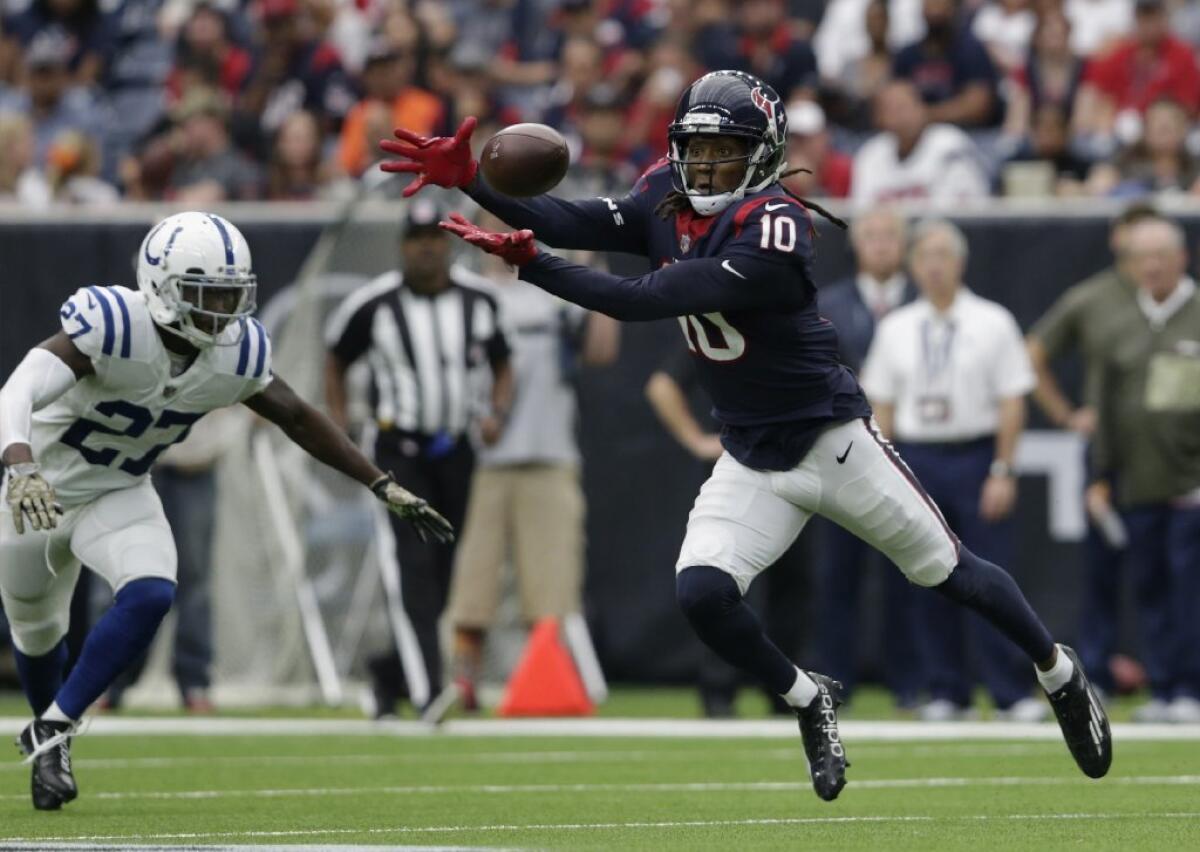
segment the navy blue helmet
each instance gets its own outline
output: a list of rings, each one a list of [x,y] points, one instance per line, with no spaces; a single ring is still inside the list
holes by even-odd
[[[784,168],[787,132],[786,114],[778,95],[770,86],[751,74],[732,69],[708,73],[691,84],[680,97],[674,120],[668,128],[669,146],[668,159],[672,166],[673,183],[677,190],[686,194],[693,208],[702,215],[713,215],[746,195],[763,189],[775,182]],[[732,192],[708,195],[694,191],[688,184],[686,152],[689,138],[695,134],[726,135],[744,139],[747,144],[746,165],[746,171],[740,186]]]

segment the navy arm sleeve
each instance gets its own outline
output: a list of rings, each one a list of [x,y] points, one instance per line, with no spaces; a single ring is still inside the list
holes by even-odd
[[[620,277],[574,264],[547,253],[540,253],[535,259],[520,268],[519,277],[559,297],[620,320],[643,321],[705,313],[759,309],[793,310],[803,306],[810,297],[801,272],[796,266],[740,254],[725,258],[705,258],[677,262],[641,276]]]
[[[646,193],[633,193],[620,198],[597,198],[569,201],[548,195],[525,198],[515,198],[496,191],[479,174],[465,190],[478,204],[514,228],[533,230],[537,239],[555,248],[600,251],[616,251],[646,256],[648,252],[646,240],[645,207]]]

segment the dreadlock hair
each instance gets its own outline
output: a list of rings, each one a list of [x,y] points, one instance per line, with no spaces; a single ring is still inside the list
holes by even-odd
[[[689,208],[689,202],[686,194],[677,190],[671,190],[658,204],[653,211],[655,215],[662,219],[669,219]],[[786,187],[781,185],[784,192],[803,206],[816,212],[842,230],[846,230],[848,226],[846,222],[814,202],[803,198]],[[803,168],[794,168],[781,173],[780,178],[785,178],[800,173],[812,174],[811,170]]]

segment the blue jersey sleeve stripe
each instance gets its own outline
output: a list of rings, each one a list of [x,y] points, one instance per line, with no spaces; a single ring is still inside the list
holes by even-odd
[[[264,369],[267,350],[267,343],[265,330],[257,320],[251,319],[250,321],[255,331],[258,343],[258,349],[254,377],[258,378],[262,376]]]
[[[243,332],[240,345],[239,357],[236,369],[238,375],[245,376],[249,359],[251,342],[250,339],[250,330],[247,326],[246,322],[243,318],[241,322]]]
[[[116,300],[122,317],[122,325],[121,358],[127,358],[130,356],[132,339],[130,314],[126,302],[117,289],[112,289],[107,292],[112,294]]]
[[[213,222],[220,234],[223,241],[227,265],[232,267],[235,263],[235,258],[233,244],[232,240],[223,220],[219,217],[208,213],[208,217]]]
[[[101,308],[104,321],[104,337],[102,347],[102,353],[106,355],[112,355],[115,338],[115,326],[112,309],[105,294],[97,286],[89,286],[88,289],[95,297]]]

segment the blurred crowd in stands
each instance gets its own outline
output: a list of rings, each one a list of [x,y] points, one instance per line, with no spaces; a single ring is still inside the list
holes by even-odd
[[[603,174],[608,182],[627,183],[666,151],[666,128],[682,88],[708,69],[741,68],[766,79],[789,105],[792,164],[815,172],[794,176],[795,190],[823,197],[965,199],[998,194],[1124,196],[1200,190],[1200,66],[1200,5],[1189,0],[319,0],[0,0],[0,197],[33,205],[163,199],[193,205],[240,199],[299,200],[345,195],[377,159],[375,142],[398,124],[428,135],[452,131],[466,114],[480,117],[479,143],[500,126],[521,121],[550,123],[568,137],[577,171]]]

